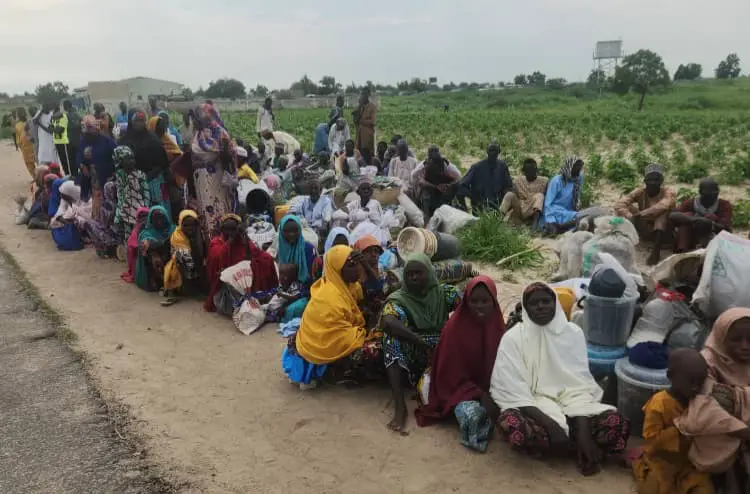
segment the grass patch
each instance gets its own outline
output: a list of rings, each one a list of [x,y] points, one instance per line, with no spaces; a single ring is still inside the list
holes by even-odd
[[[472,261],[494,263],[509,256],[523,252],[533,248],[533,240],[527,229],[512,227],[503,221],[502,215],[497,210],[481,214],[478,221],[472,222],[457,232],[457,237],[461,243],[462,257]],[[512,269],[527,268],[540,266],[543,262],[543,256],[538,250],[524,253],[504,264],[503,268]]]

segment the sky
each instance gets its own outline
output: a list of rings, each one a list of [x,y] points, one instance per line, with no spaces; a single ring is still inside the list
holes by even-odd
[[[622,39],[626,54],[645,47],[659,53],[672,74],[680,63],[701,63],[706,77],[728,53],[737,52],[746,62],[743,73],[750,69],[750,0],[465,0],[314,0],[0,0],[0,92],[21,93],[49,81],[61,80],[72,88],[97,80],[115,80],[139,75],[180,82],[195,89],[221,77],[235,77],[251,88],[260,83],[272,89],[285,88],[306,73],[315,81],[328,74],[343,83],[372,81],[385,84],[417,77],[438,77],[438,83],[511,81],[516,74],[539,70],[549,77],[562,77],[570,81],[584,80],[593,66],[592,53],[597,40]]]

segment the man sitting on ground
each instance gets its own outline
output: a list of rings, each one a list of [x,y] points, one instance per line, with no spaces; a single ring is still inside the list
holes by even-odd
[[[654,243],[651,253],[647,261],[648,265],[655,265],[660,259],[662,246],[665,240],[669,222],[669,213],[675,208],[675,195],[671,189],[663,186],[664,178],[663,166],[658,164],[651,164],[646,169],[644,180],[644,184],[625,196],[616,203],[614,207],[616,215],[626,218],[634,224],[641,238]]]
[[[431,146],[428,151],[428,156],[426,160],[418,165],[412,175],[413,182],[417,188],[418,197],[426,222],[432,216],[437,208],[452,201],[461,176],[457,168],[439,154],[438,146]]]
[[[698,196],[685,200],[678,208],[669,215],[670,222],[677,227],[677,239],[675,247],[675,253],[682,253],[707,246],[708,242],[717,234],[723,230],[732,231],[732,219],[733,209],[730,202],[719,198],[719,185],[712,177],[701,179],[699,186]]]
[[[538,165],[534,159],[528,158],[523,163],[523,175],[515,178],[513,191],[507,193],[503,199],[500,210],[512,224],[517,226],[531,219],[531,226],[537,226],[544,204],[545,195],[549,179],[545,177],[538,177]]]
[[[305,219],[310,228],[317,234],[320,239],[324,239],[327,237],[332,218],[333,208],[333,203],[329,196],[321,194],[321,183],[317,180],[312,180],[306,184],[308,196],[289,212]]]
[[[412,173],[416,168],[417,162],[414,157],[409,155],[409,148],[406,139],[399,139],[396,149],[397,155],[391,160],[388,172],[388,176],[397,177],[402,181],[402,192],[408,195],[412,195],[413,190]]]
[[[506,162],[499,159],[500,149],[499,144],[493,143],[488,146],[486,159],[474,164],[460,182],[457,195],[461,206],[465,208],[465,199],[469,196],[474,214],[476,215],[488,208],[493,209],[498,209],[505,195],[514,187]]]

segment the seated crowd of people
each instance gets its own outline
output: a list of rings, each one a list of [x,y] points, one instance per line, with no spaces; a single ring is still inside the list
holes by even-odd
[[[402,260],[403,271],[399,283],[388,283],[379,262],[391,238],[377,235],[386,213],[374,197],[372,184],[378,175],[397,179],[403,193],[419,205],[426,220],[442,205],[452,204],[478,214],[487,209],[499,210],[514,226],[526,223],[555,235],[575,228],[590,212],[579,207],[585,162],[576,156],[566,159],[556,177],[542,177],[533,158],[523,161],[521,176],[513,178],[495,143],[488,146],[487,157],[463,174],[432,145],[421,163],[402,136],[375,144],[375,112],[365,93],[359,105],[357,129],[367,128],[353,141],[340,98],[328,121],[318,125],[311,159],[293,136],[277,130],[270,100],[258,111],[258,146],[231,137],[212,102],[207,102],[186,113],[180,131],[156,105],[145,111],[122,108],[114,120],[98,105],[94,114],[83,117],[76,157],[68,161],[65,172],[56,162],[45,161],[33,170],[32,204],[27,221],[30,228],[48,228],[59,250],[80,250],[90,243],[100,257],[118,257],[128,265],[121,279],[147,291],[161,293],[161,305],[169,306],[187,297],[201,297],[205,310],[233,317],[239,304],[251,297],[263,307],[267,321],[279,322],[287,341],[281,364],[290,381],[307,390],[324,381],[336,383],[387,381],[393,394],[393,416],[387,427],[407,435],[406,385],[418,387],[425,398],[414,414],[420,427],[455,418],[462,445],[484,453],[495,430],[515,450],[529,455],[572,454],[584,475],[597,473],[607,458],[625,453],[630,433],[628,421],[614,407],[602,402],[603,391],[589,370],[586,339],[581,328],[570,321],[570,303],[547,283],[533,283],[524,290],[517,316],[505,323],[495,282],[484,274],[471,278],[463,291],[440,281],[430,257],[417,253]],[[687,349],[671,354],[669,372],[673,389],[655,395],[646,407],[645,450],[633,465],[641,493],[714,493],[712,479],[687,459],[690,442],[683,431],[708,427],[711,420],[732,421],[734,432],[708,441],[703,456],[735,451],[750,438],[747,422],[725,403],[750,385],[750,309],[732,309],[717,319],[703,354]],[[676,207],[674,194],[664,183],[663,167],[652,165],[645,170],[644,184],[614,204],[615,214],[632,222],[642,237],[654,242],[649,264],[657,262],[663,247],[673,241],[676,253],[705,246],[715,234],[732,228],[732,205],[719,197],[719,185],[709,177],[700,182],[698,195]],[[221,276],[225,270],[248,260],[252,271],[252,286],[241,294]],[[67,131],[54,107],[48,130],[59,135]],[[736,456],[727,453],[722,473],[734,472]],[[726,489],[739,481],[727,474]],[[718,386],[704,388],[709,378]]]

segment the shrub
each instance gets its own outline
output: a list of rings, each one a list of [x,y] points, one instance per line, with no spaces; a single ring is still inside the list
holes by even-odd
[[[479,216],[479,220],[471,223],[457,232],[457,236],[461,244],[462,256],[468,260],[484,262],[496,262],[509,256],[529,250],[533,247],[532,237],[526,229],[512,227],[505,222],[498,211],[490,211]],[[503,266],[512,269],[531,267],[542,263],[543,257],[539,251],[529,251],[513,259]]]

